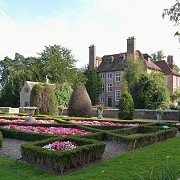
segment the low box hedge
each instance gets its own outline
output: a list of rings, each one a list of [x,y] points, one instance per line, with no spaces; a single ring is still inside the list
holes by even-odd
[[[69,137],[63,138],[58,137],[32,143],[24,144],[21,146],[21,150],[22,158],[27,162],[41,166],[41,167],[44,166],[53,170],[61,173],[70,169],[91,162],[89,161],[94,161],[101,158],[104,152],[105,148],[105,144],[101,142],[94,140],[90,140],[82,138],[73,137]],[[43,146],[53,142],[55,141],[68,141],[75,142],[78,146],[78,147],[72,150],[68,151],[58,152],[42,148]]]
[[[125,129],[114,130],[106,133],[107,139],[116,141],[120,143],[128,149],[131,150],[135,148],[139,148],[145,146],[155,143],[159,141],[163,141],[167,139],[167,138],[171,138],[176,136],[177,130],[176,128],[172,127],[166,130],[163,129],[163,127],[157,126],[137,126],[139,127],[123,128]]]
[[[14,138],[22,140],[30,141],[34,141],[46,139],[54,137],[59,137],[59,136],[51,134],[38,133],[32,132],[23,131],[12,129],[8,129],[2,128],[0,125],[0,129],[4,137]],[[88,131],[92,132],[92,134],[82,135],[75,135],[78,137],[86,137],[88,139],[95,139],[99,140],[103,139],[102,131],[95,129],[87,127],[75,125],[76,124],[72,124],[68,125],[66,124],[64,125],[58,125],[58,127],[70,128],[74,128]],[[20,126],[23,124],[17,124]],[[38,125],[39,124],[35,125],[38,126]],[[43,125],[42,123],[41,125]],[[46,127],[45,125],[44,127]]]
[[[2,146],[3,140],[3,136],[0,130],[0,149]]]

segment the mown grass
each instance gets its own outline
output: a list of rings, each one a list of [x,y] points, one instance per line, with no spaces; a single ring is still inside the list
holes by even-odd
[[[47,180],[56,180],[60,179],[67,180],[110,180],[133,180],[140,179],[139,174],[143,176],[143,178],[145,174],[150,174],[151,169],[155,164],[156,170],[161,173],[161,168],[167,157],[171,157],[171,161],[175,168],[176,172],[179,170],[180,172],[180,136],[175,138],[169,139],[167,141],[154,144],[150,146],[127,153],[110,160],[90,167],[81,171],[76,172],[70,175],[64,176],[56,176],[50,173],[46,172],[34,167],[17,162],[5,157],[0,156],[0,179],[7,180],[15,180],[13,179],[24,180],[28,179],[37,180],[35,179],[42,180],[40,179]]]

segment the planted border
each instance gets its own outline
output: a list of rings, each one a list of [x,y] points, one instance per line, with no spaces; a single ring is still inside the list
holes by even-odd
[[[3,136],[1,130],[0,132],[0,149],[2,146],[3,140]]]
[[[176,137],[177,129],[173,127],[171,127],[165,131],[162,127],[158,126],[139,126],[137,127],[133,127],[116,130],[114,130],[106,134],[108,140],[113,140],[118,142],[125,146],[128,150],[133,150],[131,149],[143,147],[157,142],[165,140],[168,138]],[[142,135],[135,135],[139,133],[140,133],[144,134]]]
[[[82,166],[85,163],[89,163],[90,161],[94,161],[101,158],[104,152],[105,148],[105,144],[101,142],[94,140],[90,140],[82,138],[72,137],[60,138],[58,137],[32,143],[24,144],[21,147],[21,153],[24,160],[28,162],[33,164],[37,164],[39,166],[44,166],[49,168],[55,171],[61,172],[61,173],[70,169],[78,166]],[[79,145],[78,146],[78,147],[70,151],[57,152],[55,151],[49,150],[42,148],[43,146],[53,142],[56,141],[72,141]]]

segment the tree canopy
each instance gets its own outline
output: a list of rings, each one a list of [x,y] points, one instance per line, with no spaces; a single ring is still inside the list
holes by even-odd
[[[75,84],[79,82],[85,83],[86,79],[82,71],[81,71],[74,66],[76,61],[70,50],[59,45],[54,45],[52,46],[46,46],[44,50],[40,54],[39,52],[39,57],[29,57],[25,58],[23,55],[16,53],[14,59],[7,57],[0,61],[0,82],[1,96],[0,98],[1,102],[1,106],[7,106],[17,107],[19,102],[20,95],[20,91],[25,81],[29,81],[42,82],[47,74],[51,84],[52,83],[61,84],[67,82],[71,87]],[[13,101],[12,95],[16,97]],[[4,98],[7,101],[3,101]],[[18,103],[14,103],[14,101],[17,102]]]
[[[179,26],[180,24],[180,1],[178,0],[176,0],[175,4],[173,5],[169,8],[164,9],[162,15],[163,19],[165,16],[168,16],[170,21],[174,22],[175,24],[175,25]],[[178,30],[174,35],[180,36],[180,32]]]

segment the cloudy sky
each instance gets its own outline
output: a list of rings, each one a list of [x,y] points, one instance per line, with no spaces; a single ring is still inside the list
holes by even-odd
[[[126,38],[133,36],[136,38],[136,47],[143,53],[151,54],[162,49],[165,55],[173,55],[175,63],[180,67],[180,45],[178,37],[174,37],[174,33],[180,28],[171,23],[168,18],[162,19],[162,9],[171,7],[175,2],[175,0],[0,0],[0,61],[6,56],[13,58],[16,52],[26,56],[38,56],[38,53],[43,51],[45,46],[57,44],[72,50],[72,53],[77,61],[77,67],[84,67],[88,62],[88,48],[91,44],[95,44],[97,52],[97,56],[101,56],[115,53],[126,52]]]

